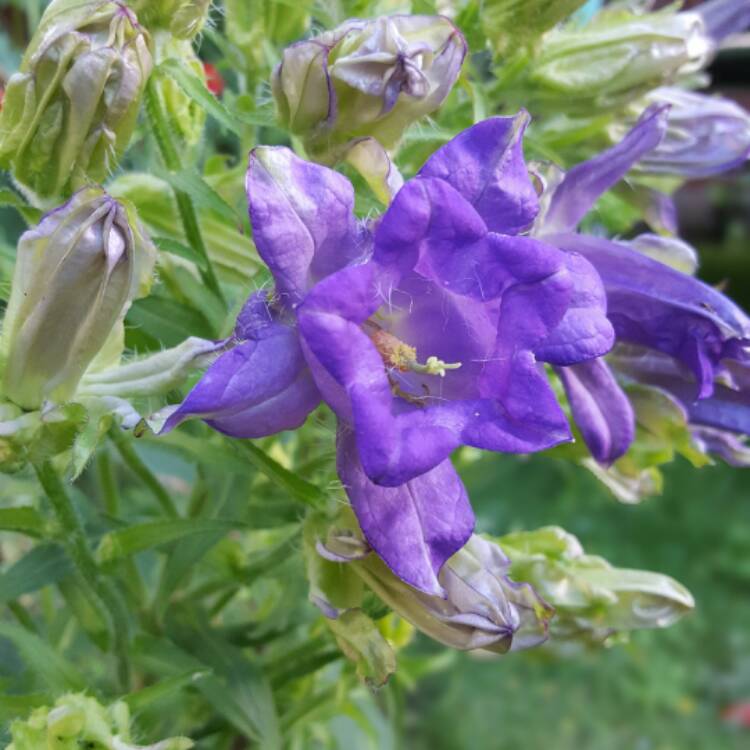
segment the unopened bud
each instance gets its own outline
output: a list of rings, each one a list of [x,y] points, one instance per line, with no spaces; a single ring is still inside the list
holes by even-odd
[[[413,16],[403,15],[367,20],[354,20],[310,40],[295,44],[286,49],[273,78],[273,89],[282,123],[292,132],[302,136],[311,155],[322,161],[337,161],[343,153],[341,147],[358,137],[373,136],[387,149],[394,148],[408,125],[436,110],[448,95],[459,74],[466,51],[466,44],[458,29],[446,18],[439,16]]]
[[[74,3],[69,0],[56,0],[48,8],[23,60],[20,71],[9,79],[0,119],[0,167],[11,168],[17,182],[41,199],[65,196],[86,183],[100,182],[113,171],[129,141],[135,126],[142,93],[152,67],[149,36],[139,25],[135,16],[123,3],[98,0]]]
[[[637,629],[666,627],[674,623],[694,607],[693,597],[682,585],[667,576],[652,572],[616,568],[600,557],[585,555],[577,538],[557,527],[546,527],[533,531],[508,534],[499,540],[512,562],[510,572],[514,579],[528,582],[555,608],[556,614],[551,627],[552,639],[601,642],[615,633]]]
[[[167,30],[178,39],[191,39],[200,33],[208,19],[212,0],[137,0],[132,5],[145,24],[151,28],[159,28]]]
[[[4,365],[3,391],[6,398],[27,409],[36,409],[46,400],[61,402],[71,397],[88,366],[104,346],[116,325],[121,321],[131,302],[147,285],[154,262],[153,246],[129,217],[126,207],[100,189],[88,188],[76,193],[69,202],[45,216],[37,227],[26,232],[19,241],[15,271],[0,344]]]
[[[750,114],[734,101],[720,96],[712,96],[675,87],[660,87],[646,97],[644,104],[670,105],[665,136],[657,147],[643,157],[635,167],[636,171],[651,175],[664,175],[688,178],[700,178],[715,175],[739,166],[750,157]],[[619,140],[629,125],[614,128],[612,134],[614,140]],[[633,121],[638,118],[635,111]]]
[[[544,37],[529,74],[527,94],[540,101],[565,99],[569,103],[591,109],[605,108],[637,97],[654,87],[700,69],[706,62],[712,50],[712,42],[706,33],[702,19],[695,13],[676,13],[669,9],[660,12],[636,14],[619,11],[604,12],[592,23],[582,28],[566,27],[551,31]]]

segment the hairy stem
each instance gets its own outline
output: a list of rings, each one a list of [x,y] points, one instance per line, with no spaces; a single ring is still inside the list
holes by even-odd
[[[116,426],[109,431],[110,438],[115,445],[123,461],[128,467],[148,488],[166,515],[174,518],[179,515],[171,497],[155,476],[138,455],[122,430]]]
[[[113,639],[118,662],[118,675],[123,688],[129,691],[130,683],[130,672],[128,648],[127,617],[119,600],[112,590],[103,583],[101,573],[89,547],[85,532],[69,496],[53,465],[49,460],[34,466],[39,481],[52,507],[62,532],[62,542],[85,583],[95,609],[104,612]]]
[[[198,269],[202,279],[208,288],[224,303],[225,300],[203,239],[195,206],[191,197],[182,190],[174,189],[175,198],[186,239],[191,247],[203,261]],[[145,108],[149,118],[152,131],[164,164],[168,170],[174,173],[180,172],[183,167],[179,152],[173,140],[167,114],[164,110],[153,77],[147,85],[145,94],[146,104]]]

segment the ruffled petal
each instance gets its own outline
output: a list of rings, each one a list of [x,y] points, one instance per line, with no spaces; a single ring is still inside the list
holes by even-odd
[[[535,348],[535,354],[539,360],[558,365],[570,365],[601,356],[609,351],[614,344],[615,336],[613,328],[607,317],[607,305],[606,294],[601,279],[589,261],[575,253],[568,253],[565,260],[565,265],[574,286],[569,305],[562,319],[541,345]]]
[[[462,132],[434,153],[422,168],[419,176],[440,179],[448,183],[470,203],[485,222],[490,231],[506,234],[517,234],[531,225],[539,209],[538,198],[524,161],[522,142],[523,134],[530,120],[528,113],[522,111],[514,117],[495,117],[484,120]]]
[[[608,301],[608,316],[614,327],[618,341],[641,345],[662,352],[678,359],[693,371],[699,386],[698,396],[702,398],[711,394],[718,363],[725,357],[736,358],[738,349],[750,340],[750,318],[724,295],[698,280],[651,259],[623,244],[591,236],[570,234],[546,238],[562,249],[579,253],[592,263],[603,281]]]
[[[465,544],[473,532],[474,518],[465,488],[450,461],[445,461],[431,471],[397,487],[381,487],[370,481],[361,464],[354,435],[346,426],[341,426],[338,435],[338,471],[362,530],[369,544],[397,576],[410,585],[430,595],[445,596],[444,591],[437,577],[445,562]]]
[[[595,359],[589,362],[569,367],[561,367],[557,371],[564,385],[574,418],[592,455],[599,463],[610,464],[626,453],[635,436],[635,416],[629,400],[617,383],[611,371],[603,359]]]
[[[359,231],[353,214],[354,192],[348,180],[331,169],[300,159],[285,147],[258,147],[250,153],[246,184],[254,240],[259,253],[274,275],[277,292],[286,304],[295,305],[315,281],[345,266],[363,252],[363,238]]]
[[[658,145],[664,135],[667,125],[668,107],[650,107],[620,143],[589,160],[577,165],[567,172],[550,197],[544,216],[536,223],[536,234],[543,235],[573,231],[602,194],[619,182],[639,159]]]

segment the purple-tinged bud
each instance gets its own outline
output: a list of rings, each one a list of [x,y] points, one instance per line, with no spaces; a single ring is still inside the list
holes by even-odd
[[[669,175],[687,178],[698,178],[712,176],[740,166],[750,157],[750,114],[734,101],[720,96],[712,96],[675,87],[662,87],[651,92],[645,99],[645,104],[670,105],[666,132],[660,143],[636,164],[634,171],[651,175]],[[614,134],[613,140],[619,141],[628,126]]]
[[[84,373],[121,322],[132,300],[147,287],[155,256],[153,247],[128,214],[126,207],[98,188],[87,188],[75,194],[69,202],[44,217],[38,226],[26,232],[19,241],[14,277],[0,341],[0,353],[4,363],[3,392],[7,398],[26,409],[37,409],[46,400],[61,402],[72,397]]]
[[[62,198],[86,184],[102,182],[115,168],[134,131],[142,94],[152,67],[149,37],[132,12],[123,3],[100,0],[73,3],[68,0],[57,0],[49,6],[16,74],[9,80],[0,119],[0,167],[10,168],[18,183],[41,199]]]
[[[370,20],[351,20],[336,29],[287,47],[273,77],[273,90],[282,124],[292,132],[301,136],[310,154],[318,160],[332,162],[341,158],[342,148],[353,139],[369,136],[376,138],[386,149],[394,148],[407,127],[418,119],[435,111],[449,94],[459,74],[466,51],[466,43],[457,28],[446,17],[398,15]]]
[[[329,560],[349,563],[372,591],[398,614],[428,636],[448,646],[461,650],[480,649],[500,653],[536,646],[546,640],[548,623],[553,614],[552,608],[540,598],[530,585],[515,582],[508,577],[510,562],[498,545],[474,534],[464,547],[445,564],[438,578],[446,593],[446,598],[428,595],[405,584],[367,546],[355,532],[333,530],[324,544],[318,545],[319,552]]]

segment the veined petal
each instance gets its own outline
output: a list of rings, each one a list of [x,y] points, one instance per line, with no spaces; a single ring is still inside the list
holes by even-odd
[[[257,147],[250,154],[246,185],[254,240],[259,253],[274,275],[277,292],[286,304],[297,304],[315,281],[345,266],[363,252],[362,243],[353,212],[354,202],[353,188],[346,178],[330,169],[302,160],[284,147]]]
[[[528,112],[522,111],[514,117],[495,117],[484,120],[465,130],[434,153],[419,172],[420,177],[437,178],[448,183],[470,203],[485,222],[490,231],[506,234],[516,234],[527,228],[533,221],[539,209],[537,195],[524,162],[522,143],[523,134],[530,120]]]
[[[362,530],[368,542],[394,573],[408,584],[430,595],[445,596],[444,590],[438,579],[438,575],[445,562],[467,542],[473,532],[474,518],[465,489],[450,461],[445,461],[431,471],[397,487],[384,487],[374,484],[363,470],[353,432],[343,425],[338,432],[338,471]]]

